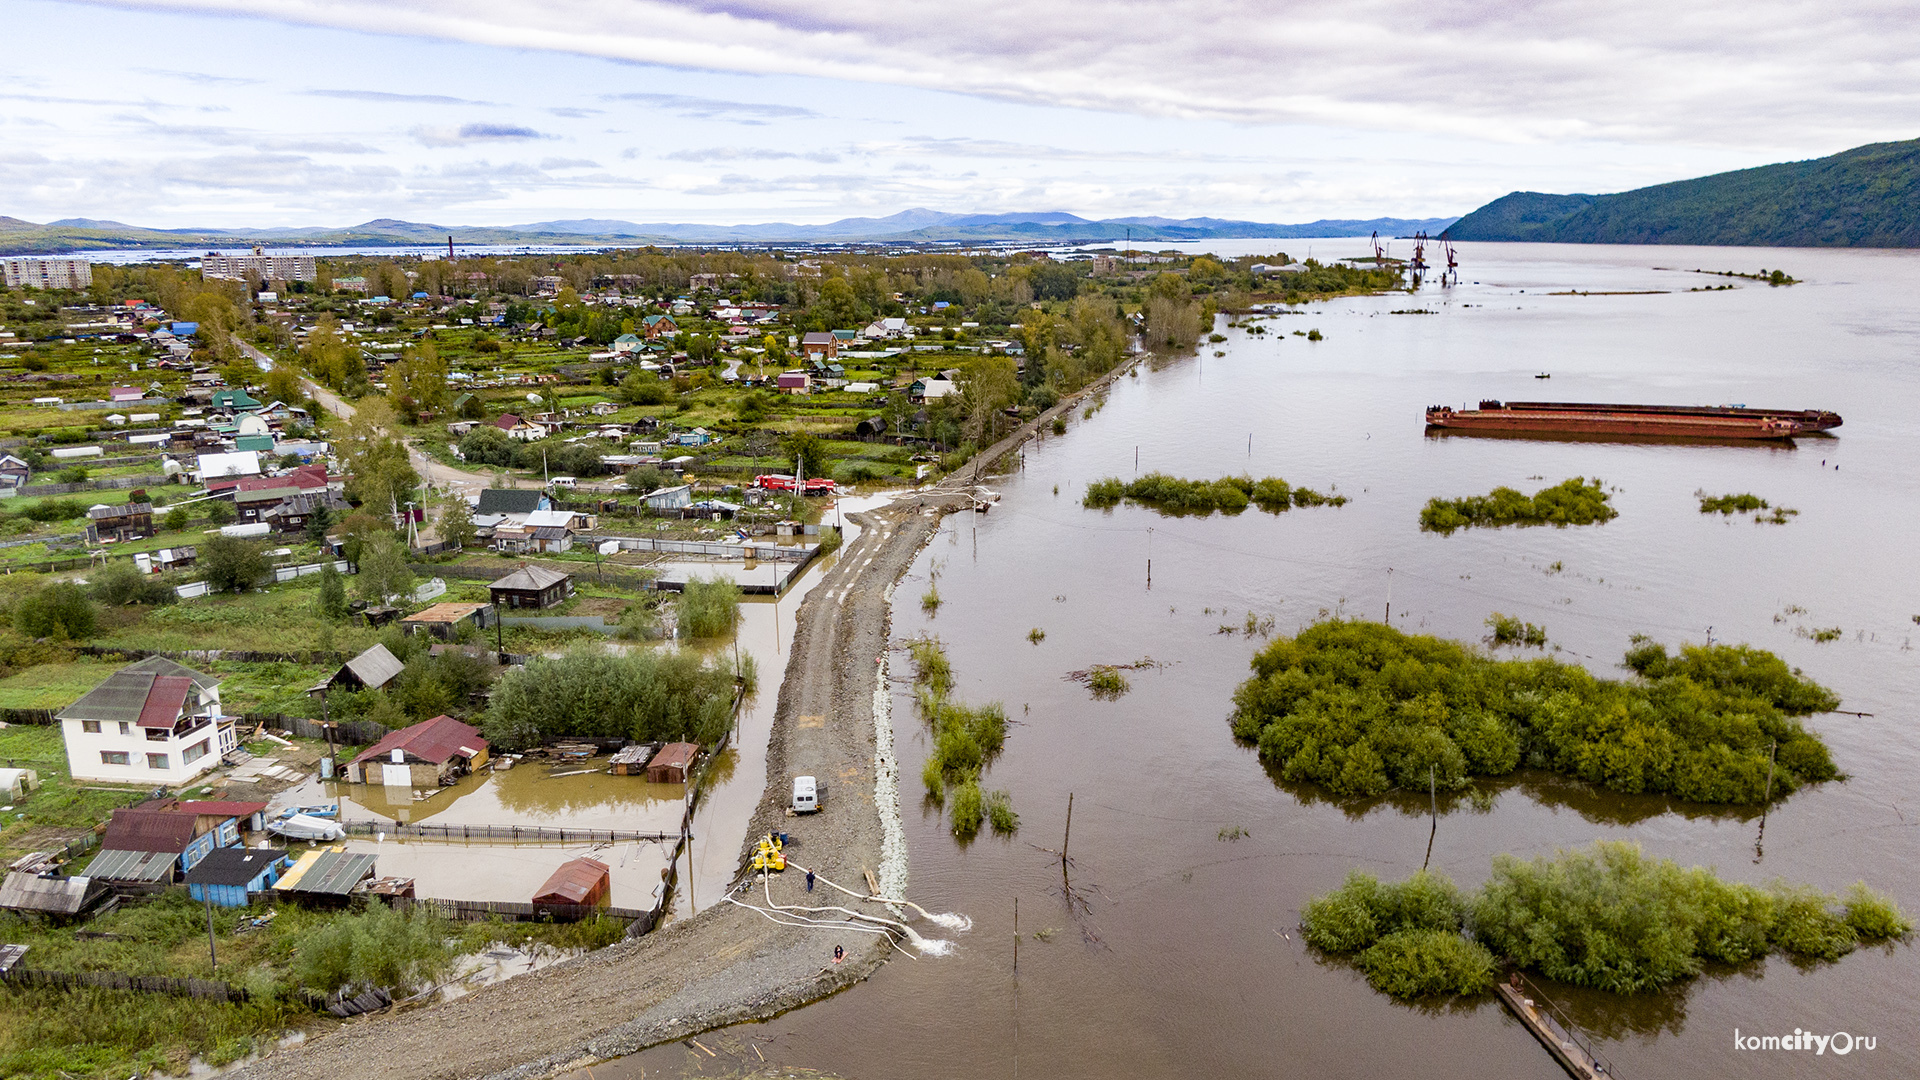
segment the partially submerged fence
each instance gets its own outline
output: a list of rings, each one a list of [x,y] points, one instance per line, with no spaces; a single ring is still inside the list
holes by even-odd
[[[470,824],[413,823],[378,820],[340,822],[349,835],[382,835],[398,839],[410,838],[455,841],[584,844],[613,843],[632,841],[655,842],[677,842],[683,837],[681,832],[647,832],[631,830],[560,828],[537,826]]]

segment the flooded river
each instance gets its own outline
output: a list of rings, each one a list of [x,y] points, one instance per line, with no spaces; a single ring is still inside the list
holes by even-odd
[[[1636,631],[1664,641],[1744,641],[1779,653],[1868,715],[1814,717],[1847,779],[1799,791],[1773,810],[1757,857],[1757,814],[1609,795],[1538,774],[1503,781],[1492,803],[1443,805],[1432,862],[1467,887],[1479,883],[1496,853],[1530,856],[1610,837],[1753,883],[1783,878],[1835,891],[1860,878],[1920,913],[1920,734],[1916,734],[1920,584],[1911,555],[1919,513],[1920,259],[1914,253],[1463,245],[1464,286],[1329,304],[1272,320],[1264,337],[1222,327],[1227,343],[1119,380],[1096,415],[1029,449],[992,514],[953,517],[896,595],[895,640],[936,633],[948,644],[962,699],[1003,701],[1015,725],[983,787],[1008,789],[1022,820],[1018,837],[957,844],[913,781],[905,786],[912,897],[932,909],[966,911],[975,923],[949,958],[891,962],[864,986],[732,1036],[777,1063],[858,1078],[1266,1076],[1556,1078],[1560,1068],[1492,999],[1456,1008],[1406,1007],[1371,991],[1355,971],[1306,951],[1296,930],[1300,906],[1357,867],[1394,879],[1420,867],[1430,831],[1421,801],[1340,801],[1278,782],[1227,731],[1230,696],[1264,639],[1241,632],[1250,611],[1286,634],[1327,613],[1383,619],[1405,629],[1475,641],[1495,610],[1542,624],[1560,652],[1609,675]],[[1920,1075],[1920,949],[1899,946],[1805,967],[1778,957],[1632,999],[1555,988],[1555,995],[1626,1077]],[[1835,437],[1782,446],[1629,445],[1424,436],[1422,408],[1486,398],[1826,407],[1846,416]],[[1079,506],[1087,482],[1138,470],[1197,477],[1269,474],[1353,499],[1346,507],[1173,520],[1129,505],[1104,513]],[[1416,517],[1426,498],[1542,487],[1579,474],[1615,485],[1619,519],[1600,527],[1420,533]],[[1874,1035],[1878,1048],[1844,1057],[1734,1049],[1734,1031]],[[691,1075],[728,1064],[675,1044],[593,1069],[595,1078]],[[1786,526],[1700,515],[1693,492],[1752,493],[1801,512]],[[1161,666],[1130,672],[1131,693],[1098,702],[1066,672],[1146,657]],[[1688,294],[1724,280],[1655,267],[1754,270],[1783,267],[1803,285]],[[902,776],[917,778],[927,739],[900,685],[894,709]],[[1070,791],[1077,910],[1070,910],[1058,858]],[[944,604],[929,618],[918,602],[935,567]],[[1362,245],[1315,241],[1315,255],[1352,254]],[[1566,289],[1659,295],[1549,295]],[[1014,971],[1014,902],[1023,936]]]

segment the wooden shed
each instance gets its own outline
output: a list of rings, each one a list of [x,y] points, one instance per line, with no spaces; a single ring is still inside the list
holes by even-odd
[[[263,893],[278,881],[292,861],[282,849],[229,847],[210,852],[184,879],[192,899],[207,901],[223,907],[246,907],[254,894]]]
[[[694,743],[676,742],[662,747],[652,758],[647,767],[647,776],[650,781],[660,783],[680,783],[686,781],[700,750],[699,745]]]
[[[82,917],[106,898],[108,891],[105,883],[85,876],[75,877],[33,874],[13,870],[0,884],[0,908],[24,914],[35,914],[64,920]]]
[[[611,759],[609,771],[615,775],[644,775],[649,762],[660,746],[656,743],[637,743],[619,750]]]
[[[558,868],[538,890],[531,900],[536,905],[602,906],[608,903],[610,895],[610,868],[604,863],[590,857],[581,857],[569,861]]]
[[[539,609],[554,606],[569,598],[573,591],[570,575],[542,566],[523,564],[519,569],[489,585],[490,598],[496,609],[513,608],[530,608]]]

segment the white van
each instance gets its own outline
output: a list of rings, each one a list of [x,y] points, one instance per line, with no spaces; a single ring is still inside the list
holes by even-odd
[[[809,813],[818,810],[818,802],[816,780],[814,776],[798,776],[794,779],[791,809],[796,813]]]
[[[571,488],[575,487],[577,482],[575,477],[569,476],[555,476],[550,479],[549,484],[554,487]]]

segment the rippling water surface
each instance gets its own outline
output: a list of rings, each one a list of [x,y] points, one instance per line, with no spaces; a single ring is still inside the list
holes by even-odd
[[[1357,867],[1394,879],[1420,867],[1430,832],[1422,800],[1341,802],[1277,783],[1226,729],[1231,693],[1262,641],[1236,632],[1251,611],[1288,633],[1328,612],[1383,619],[1407,630],[1478,640],[1493,610],[1543,624],[1560,652],[1610,675],[1635,631],[1666,641],[1743,641],[1778,652],[1866,714],[1814,717],[1848,780],[1803,790],[1773,810],[1756,860],[1757,814],[1609,795],[1536,774],[1505,781],[1491,809],[1462,804],[1441,813],[1432,862],[1466,886],[1480,882],[1497,852],[1530,856],[1610,837],[1754,883],[1782,877],[1836,891],[1861,878],[1920,913],[1920,733],[1915,733],[1920,595],[1913,554],[1920,517],[1920,256],[1898,252],[1463,245],[1464,286],[1327,304],[1270,321],[1264,338],[1223,327],[1226,343],[1120,380],[1095,415],[1030,448],[993,513],[952,518],[897,593],[895,639],[937,633],[949,646],[962,698],[1003,701],[1017,724],[984,786],[1008,789],[1023,819],[1018,837],[958,845],[908,784],[913,899],[974,919],[952,957],[892,962],[864,986],[735,1035],[779,1063],[864,1078],[1301,1076],[1560,1077],[1562,1072],[1495,1002],[1427,1009],[1391,1003],[1348,968],[1316,958],[1298,940],[1298,908]],[[1920,949],[1899,946],[1806,968],[1777,957],[1631,1000],[1559,988],[1555,995],[1626,1076],[1910,1076],[1920,1072]],[[1424,436],[1422,408],[1486,398],[1826,407],[1846,417],[1835,435],[1786,446],[1631,445]],[[1078,505],[1089,480],[1134,475],[1137,467],[1191,477],[1269,474],[1352,497],[1347,507],[1171,520],[1129,505],[1100,513]],[[1615,485],[1619,519],[1600,527],[1419,532],[1416,515],[1428,497],[1543,486],[1579,474]],[[1734,1049],[1734,1034],[1798,1029],[1876,1036],[1878,1048],[1845,1057]],[[1801,513],[1784,527],[1698,514],[1694,491],[1751,492]],[[1163,666],[1130,673],[1131,693],[1097,702],[1065,672],[1145,657]],[[596,1077],[694,1074],[688,1050],[678,1044],[594,1069]],[[1656,267],[1753,270],[1778,265],[1805,283],[1688,294],[1720,280]],[[902,685],[895,706],[903,777],[917,778],[927,740]],[[1073,883],[1092,910],[1069,912],[1057,858],[1071,791]],[[933,568],[945,603],[929,619],[918,603]],[[1316,256],[1357,252],[1357,244],[1315,241]],[[1014,973],[1012,920],[1016,898],[1022,940]],[[1803,634],[1831,626],[1843,636],[1823,644]],[[1549,295],[1568,289],[1661,295]],[[1234,246],[1265,254],[1289,240]]]

